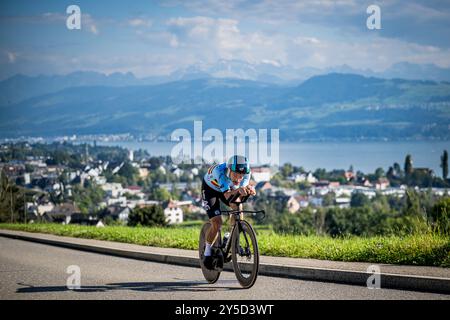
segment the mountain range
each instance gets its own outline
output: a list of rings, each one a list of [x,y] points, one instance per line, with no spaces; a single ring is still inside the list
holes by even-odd
[[[404,62],[395,64],[382,72],[375,72],[369,69],[356,69],[346,65],[320,69],[311,67],[297,68],[283,65],[275,61],[266,61],[256,64],[238,60],[220,60],[211,64],[197,64],[179,69],[167,75],[138,78],[130,72],[126,73],[113,73],[109,75],[90,71],[79,71],[64,75],[44,75],[34,76],[16,75],[0,82],[0,105],[10,105],[38,95],[56,92],[70,87],[89,86],[116,86],[154,85],[178,81],[183,81],[210,78],[219,78],[248,80],[286,86],[295,86],[314,76],[332,73],[357,74],[367,77],[374,77],[386,79],[395,79],[443,81],[450,81],[450,68],[441,68],[432,64],[421,65]]]
[[[218,68],[212,73],[193,68],[172,74],[171,79],[153,78],[138,79],[130,73],[105,75],[92,72],[78,72],[63,76],[44,76],[36,77],[16,76],[0,82],[1,104],[0,135],[4,137],[88,134],[131,133],[137,135],[169,136],[172,131],[178,128],[193,130],[193,120],[203,120],[203,129],[254,128],[279,129],[281,140],[379,139],[450,139],[450,82],[378,78],[349,73],[329,73],[310,77],[297,83],[281,84],[268,81],[242,79],[244,75],[254,71],[253,77],[265,74],[275,77],[265,65],[267,73],[260,73],[251,68],[239,68],[242,78],[234,78],[233,68]]]

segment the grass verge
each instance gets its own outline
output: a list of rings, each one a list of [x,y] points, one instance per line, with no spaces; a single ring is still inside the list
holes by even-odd
[[[401,237],[393,236],[332,238],[327,236],[280,235],[268,230],[257,230],[259,247],[262,255],[318,259],[327,260],[355,262],[366,262],[411,265],[450,267],[450,237],[436,234],[420,234]],[[196,225],[189,227],[153,228],[141,227],[110,226],[102,228],[89,226],[48,224],[0,224],[0,229],[4,229],[51,234],[72,237],[112,241],[137,244],[141,245],[196,250],[198,245],[198,239],[200,227]]]

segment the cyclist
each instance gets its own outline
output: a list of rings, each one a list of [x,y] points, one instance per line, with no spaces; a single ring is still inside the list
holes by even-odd
[[[221,228],[222,224],[222,220],[220,208],[220,201],[234,210],[242,210],[242,205],[238,205],[233,203],[229,203],[230,199],[237,194],[241,196],[256,195],[254,187],[249,185],[251,173],[248,160],[245,156],[234,155],[225,163],[217,164],[210,167],[204,177],[202,184],[202,204],[206,211],[210,220],[211,226],[206,235],[206,244],[203,263],[206,268],[211,270],[214,268],[212,264],[213,260],[211,251],[211,247],[218,232]],[[232,227],[234,223],[234,217],[230,217],[230,223]]]

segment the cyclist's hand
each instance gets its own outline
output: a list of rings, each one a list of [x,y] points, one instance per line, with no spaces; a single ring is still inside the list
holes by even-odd
[[[247,193],[252,196],[256,195],[256,191],[254,187],[250,185],[246,187]]]
[[[237,189],[241,197],[242,196],[247,196],[248,193],[246,187],[239,187],[241,188]]]

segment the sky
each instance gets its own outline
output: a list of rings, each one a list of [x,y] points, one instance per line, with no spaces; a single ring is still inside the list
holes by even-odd
[[[425,64],[432,63],[441,67],[450,67],[450,1],[388,0],[384,1],[344,0],[331,1],[323,0],[266,0],[254,1],[232,0],[176,0],[154,1],[147,0],[117,1],[89,0],[83,1],[69,0],[6,0],[0,2],[0,80],[19,73],[27,75],[50,74],[66,74],[74,71],[89,70],[109,74],[115,72],[132,72],[138,77],[167,75],[176,70],[193,65],[204,65],[213,64],[220,60],[239,60],[254,64],[268,63],[277,66],[297,68],[312,67],[322,69],[345,64],[354,68],[382,71],[398,62]],[[65,26],[69,15],[65,12],[69,5],[78,5],[81,11],[81,30],[70,30]],[[370,15],[365,11],[372,4],[378,5],[381,13],[381,30],[369,30],[365,22]]]

